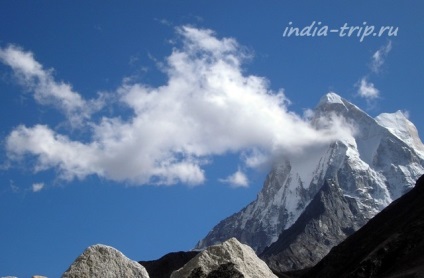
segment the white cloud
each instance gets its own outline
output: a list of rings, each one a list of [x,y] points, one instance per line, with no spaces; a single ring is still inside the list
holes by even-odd
[[[9,183],[10,190],[14,193],[18,193],[20,192],[20,188],[17,186],[13,180],[10,180]]]
[[[103,104],[101,98],[97,100],[86,101],[78,93],[73,91],[71,85],[61,82],[56,82],[52,74],[53,70],[45,70],[42,65],[35,60],[33,53],[24,51],[23,49],[14,45],[10,45],[5,48],[0,48],[0,62],[1,62],[11,67],[19,83],[28,90],[34,92],[34,97],[40,104],[47,105],[51,105],[61,110],[67,116],[71,123],[75,125],[80,124],[82,120],[89,118],[90,114],[100,109]]]
[[[362,78],[358,84],[358,95],[368,100],[372,100],[378,98],[379,96],[379,90],[375,87],[373,83],[367,81],[366,77]]]
[[[161,18],[162,19],[158,18],[155,18],[155,22],[156,21],[165,26],[170,26],[168,27],[172,26],[172,22],[167,19]]]
[[[382,66],[383,65],[388,54],[391,51],[392,47],[392,42],[390,41],[388,41],[388,43],[380,48],[380,49],[373,54],[372,59],[371,65],[370,65],[372,72],[377,73],[379,73]]]
[[[20,126],[13,130],[7,139],[7,149],[9,156],[13,159],[17,159],[21,158],[26,154],[34,155],[38,158],[35,167],[35,171],[40,171],[55,167],[59,169],[63,179],[83,178],[90,174],[95,174],[102,175],[102,170],[96,167],[98,150],[95,148],[96,142],[88,145],[79,142],[69,140],[66,136],[57,134],[47,126],[41,125],[37,125],[31,128],[28,128],[24,126]]]
[[[204,165],[213,161],[213,156],[237,152],[247,167],[259,167],[269,162],[271,154],[298,152],[310,145],[331,142],[350,132],[338,124],[328,125],[324,130],[317,130],[301,117],[287,110],[287,101],[282,90],[275,92],[269,89],[268,80],[262,77],[245,74],[241,66],[248,56],[233,38],[218,39],[212,30],[184,26],[176,29],[182,43],[180,47],[175,47],[162,66],[168,80],[163,86],[153,87],[126,78],[116,93],[121,102],[133,111],[132,116],[124,121],[120,116],[103,118],[99,123],[90,123],[91,131],[88,135],[90,139],[83,142],[74,140],[63,134],[58,134],[48,126],[38,125],[31,127],[20,126],[11,132],[6,141],[6,145],[10,159],[19,159],[28,154],[36,157],[35,171],[56,168],[65,179],[82,178],[92,174],[116,181],[129,181],[135,184],[145,184],[150,183],[170,185],[178,182],[194,185],[202,183],[207,179],[203,169]],[[37,83],[56,84],[49,73],[42,70],[42,66],[34,61],[32,54],[17,51],[24,57],[15,71],[23,71],[22,76],[44,80]],[[86,101],[70,90],[71,86],[64,86],[68,89],[64,95],[49,91],[42,96],[47,100],[57,101],[71,111],[86,107]],[[233,177],[239,184],[243,184],[242,174]]]
[[[227,183],[234,187],[248,187],[249,183],[247,176],[239,169],[239,170],[234,173],[231,175],[224,179],[220,179],[219,181],[225,183]]]
[[[45,185],[44,183],[34,183],[32,186],[32,191],[34,192],[38,192],[44,189]]]
[[[356,85],[358,88],[358,95],[364,98],[369,102],[376,99],[380,97],[380,91],[375,87],[373,83],[369,82],[367,76],[364,76]],[[387,56],[392,48],[392,42],[388,41],[386,45],[384,45],[378,50],[373,54],[370,66],[372,73],[379,73],[384,63]]]

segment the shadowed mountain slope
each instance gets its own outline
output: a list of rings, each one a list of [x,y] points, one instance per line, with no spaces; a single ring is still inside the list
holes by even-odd
[[[339,243],[356,230],[366,223],[366,219],[359,213],[359,209],[357,203],[352,199],[342,195],[343,193],[336,180],[330,180],[325,182],[320,190],[295,223],[288,229],[283,231],[280,235],[279,239],[269,247],[264,250],[260,257],[265,260],[272,270],[278,272],[282,272],[294,269],[301,269],[314,265],[328,253],[330,249]]]
[[[340,244],[332,249],[326,257],[301,277],[424,277],[424,175],[418,179],[415,187],[403,196],[395,201],[373,218],[363,227]]]

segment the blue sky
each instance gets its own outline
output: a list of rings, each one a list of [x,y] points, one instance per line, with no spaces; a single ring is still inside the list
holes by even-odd
[[[190,249],[219,221],[240,209],[255,198],[273,161],[281,155],[294,155],[307,145],[334,140],[343,131],[335,125],[325,132],[310,129],[305,117],[325,93],[334,92],[358,105],[373,116],[386,112],[405,111],[421,133],[424,129],[422,106],[424,99],[424,53],[424,3],[417,1],[403,1],[314,1],[128,1],[122,2],[86,1],[0,1],[0,140],[1,144],[0,193],[0,276],[13,275],[24,277],[36,274],[57,278],[88,245],[99,243],[115,246],[134,261],[155,259],[169,252]],[[284,29],[299,27],[299,35],[283,36]],[[350,36],[324,30],[340,30],[344,25],[352,30]],[[316,36],[300,36],[302,29],[309,26]],[[362,37],[365,29],[373,27],[375,35]],[[392,27],[392,32],[377,34],[382,26]]]

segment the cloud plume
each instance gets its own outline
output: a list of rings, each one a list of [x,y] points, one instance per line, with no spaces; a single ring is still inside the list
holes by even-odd
[[[249,182],[247,177],[240,169],[236,171],[236,172],[224,179],[220,179],[220,182],[227,183],[234,187],[247,187],[249,184]]]
[[[360,96],[367,99],[367,100],[371,100],[375,99],[379,97],[379,90],[375,87],[373,83],[367,81],[366,77],[362,78],[358,84],[358,92],[359,96]]]
[[[371,74],[379,74],[384,63],[388,55],[392,48],[392,42],[388,41],[385,45],[382,46],[372,55],[371,60],[370,68],[371,72],[367,75],[362,77],[360,81],[354,85],[358,88],[357,92],[359,96],[365,99],[369,104],[374,100],[378,99],[380,96],[380,92],[373,83],[368,81]]]
[[[32,190],[32,192],[39,192],[44,189],[45,186],[44,183],[34,183],[31,188]]]
[[[131,115],[125,117],[121,115],[105,116],[97,122],[87,122],[91,130],[85,141],[73,140],[69,134],[59,134],[46,124],[29,127],[22,125],[12,131],[6,141],[6,148],[10,159],[15,160],[29,155],[36,158],[35,171],[41,171],[56,168],[64,179],[82,179],[89,175],[95,175],[116,181],[128,181],[134,184],[159,184],[170,185],[178,183],[194,185],[203,183],[206,179],[205,164],[213,163],[213,157],[230,153],[239,154],[241,162],[247,167],[255,167],[264,162],[271,153],[291,153],[299,151],[310,145],[325,143],[338,139],[345,130],[339,126],[330,126],[324,130],[317,130],[301,117],[287,110],[287,100],[282,90],[274,91],[270,89],[267,78],[245,74],[242,65],[249,56],[234,38],[218,38],[212,30],[183,26],[175,29],[181,44],[175,47],[163,63],[162,69],[168,80],[162,86],[155,87],[125,79],[116,91],[117,99],[131,111]],[[24,84],[31,88],[41,104],[53,103],[67,115],[72,118],[77,111],[85,111],[88,119],[92,105],[68,85],[56,82],[50,72],[44,70],[31,54],[13,46],[0,51],[0,56],[3,62],[9,65]],[[247,187],[248,181],[244,173],[236,173],[224,181]]]
[[[387,41],[389,42],[385,45],[384,45],[378,50],[374,53],[372,57],[371,66],[370,66],[373,73],[379,73],[384,63],[387,56],[391,50],[392,48],[392,43],[391,41]]]
[[[65,114],[72,124],[76,125],[89,118],[90,114],[101,108],[102,104],[101,99],[88,101],[83,99],[81,95],[73,90],[71,85],[63,82],[55,82],[53,75],[53,69],[45,70],[40,63],[36,61],[32,52],[28,52],[17,46],[13,45],[4,48],[0,48],[0,61],[12,68],[14,74],[20,85],[33,92],[35,100],[41,104],[54,106]]]

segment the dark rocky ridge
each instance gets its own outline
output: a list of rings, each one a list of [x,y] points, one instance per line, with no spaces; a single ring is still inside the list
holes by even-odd
[[[290,270],[301,269],[313,266],[329,252],[331,248],[339,243],[366,223],[366,219],[359,213],[359,209],[355,200],[344,196],[336,180],[327,180],[322,187],[295,223],[288,229],[283,231],[280,235],[278,240],[269,247],[260,255],[274,272],[279,273]]]
[[[198,251],[189,251],[185,252],[181,251],[182,252],[177,252],[169,253],[160,258],[156,260],[148,261],[140,261],[139,263],[144,266],[149,274],[150,278],[169,278],[172,272],[179,269],[199,253]]]
[[[418,179],[415,187],[403,196],[395,201],[373,218],[364,226],[340,244],[332,249],[330,253],[315,266],[304,274],[286,273],[292,277],[424,277],[424,175]]]
[[[193,270],[188,278],[243,278],[245,277],[241,272],[236,269],[234,264],[230,262],[230,263],[221,264],[217,269],[212,271],[208,274],[205,274],[200,267]]]

